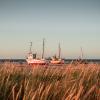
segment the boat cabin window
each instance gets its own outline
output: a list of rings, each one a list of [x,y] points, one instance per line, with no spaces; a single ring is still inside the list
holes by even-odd
[[[36,59],[36,54],[33,54],[33,59]]]

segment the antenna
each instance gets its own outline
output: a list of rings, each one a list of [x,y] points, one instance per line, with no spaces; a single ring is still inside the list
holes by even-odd
[[[30,42],[30,53],[32,53],[32,42]]]
[[[58,46],[59,53],[58,57],[60,60],[61,56],[61,51],[60,42]]]
[[[43,47],[42,56],[42,60],[44,57],[44,49],[45,43],[45,39],[43,39]]]

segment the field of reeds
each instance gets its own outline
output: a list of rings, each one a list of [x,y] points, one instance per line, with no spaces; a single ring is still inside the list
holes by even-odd
[[[0,64],[0,100],[100,100],[100,65],[96,64],[78,64],[76,65],[70,64],[62,66],[37,66],[31,67],[27,65],[21,65],[10,63],[2,63],[4,64]]]

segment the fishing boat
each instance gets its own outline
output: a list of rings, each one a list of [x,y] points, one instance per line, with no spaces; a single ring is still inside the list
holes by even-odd
[[[52,64],[64,64],[64,60],[62,59],[61,58],[61,51],[60,42],[58,47],[59,51],[59,55],[57,59],[56,55],[51,58],[53,59],[49,62]]]
[[[28,56],[26,60],[29,65],[47,65],[48,63],[49,62],[45,59],[44,58],[44,47],[45,43],[44,42],[44,38],[43,41],[43,47],[42,58],[41,59],[37,58],[37,54],[35,52],[33,55],[32,50],[32,42],[30,42],[30,50],[28,54]]]
[[[49,62],[52,64],[64,64],[64,60],[53,57],[51,61]]]

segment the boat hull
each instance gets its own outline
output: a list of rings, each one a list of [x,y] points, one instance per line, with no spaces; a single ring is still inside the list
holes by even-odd
[[[63,60],[59,61],[60,60],[57,60],[49,62],[52,64],[64,64],[64,61]]]
[[[45,60],[41,60],[34,59],[30,60],[27,60],[27,63],[30,65],[47,65],[49,63]]]

